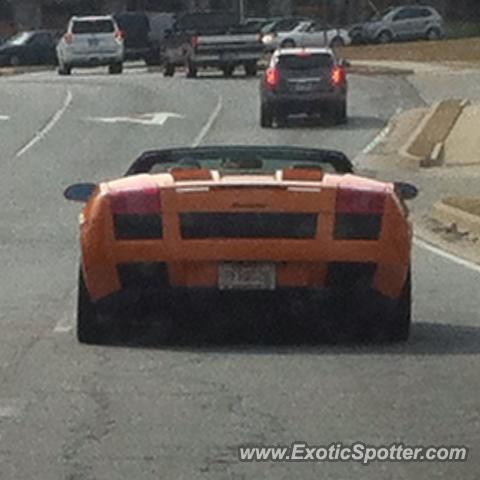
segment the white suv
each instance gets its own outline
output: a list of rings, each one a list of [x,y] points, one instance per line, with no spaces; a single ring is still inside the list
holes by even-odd
[[[72,17],[68,24],[67,30],[57,46],[57,53],[60,75],[69,75],[74,67],[109,66],[109,74],[120,74],[123,69],[124,48],[123,35],[112,16],[91,16],[87,17]]]

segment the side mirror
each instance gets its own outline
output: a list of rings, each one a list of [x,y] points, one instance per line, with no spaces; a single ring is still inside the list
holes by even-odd
[[[81,183],[79,184],[73,184],[66,188],[63,195],[68,200],[79,202],[83,202],[83,203],[87,202],[97,187],[94,183]]]
[[[348,60],[344,59],[339,59],[338,63],[340,67],[347,68],[351,67],[351,64]]]
[[[395,193],[403,200],[412,200],[417,197],[419,192],[417,187],[411,184],[403,182],[394,182]]]

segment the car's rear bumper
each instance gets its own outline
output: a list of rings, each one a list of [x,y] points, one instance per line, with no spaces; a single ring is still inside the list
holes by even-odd
[[[123,51],[121,52],[106,53],[76,54],[68,55],[63,58],[63,63],[68,65],[72,67],[80,67],[103,66],[119,63],[124,60],[124,56]]]
[[[275,95],[267,95],[263,98],[263,102],[271,107],[275,111],[286,113],[319,113],[323,112],[329,108],[338,105],[339,102],[344,102],[346,99],[346,92],[340,91],[336,92],[330,92],[310,94],[303,95],[299,94]]]
[[[258,52],[229,54],[215,53],[211,53],[199,54],[191,57],[190,62],[191,63],[198,67],[219,67],[232,65],[234,66],[246,63],[256,62],[262,57],[262,51],[259,50]]]

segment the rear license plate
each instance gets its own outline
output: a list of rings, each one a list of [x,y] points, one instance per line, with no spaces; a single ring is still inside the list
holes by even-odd
[[[99,40],[97,39],[89,39],[88,42],[89,46],[98,46],[99,44]]]
[[[309,92],[313,90],[314,86],[314,84],[310,82],[300,82],[295,84],[295,91],[301,93],[305,92]]]
[[[221,54],[221,61],[224,62],[233,62],[236,58],[235,54],[231,53],[225,53]]]
[[[274,264],[264,263],[224,263],[219,266],[219,278],[218,285],[220,290],[274,290],[276,286],[276,272]]]

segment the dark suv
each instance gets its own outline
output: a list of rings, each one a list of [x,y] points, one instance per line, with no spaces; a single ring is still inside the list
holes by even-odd
[[[347,87],[346,72],[342,61],[337,60],[332,50],[325,48],[290,48],[276,50],[272,56],[270,64],[262,78],[260,92],[261,100],[260,123],[262,127],[269,128],[276,122],[277,126],[285,123],[289,115],[303,113],[310,115],[328,113],[338,125],[347,121]]]

